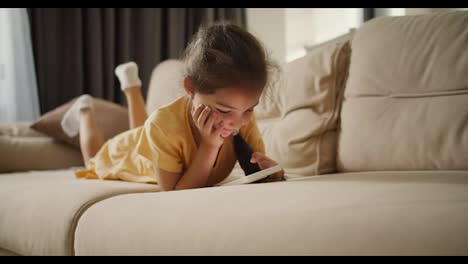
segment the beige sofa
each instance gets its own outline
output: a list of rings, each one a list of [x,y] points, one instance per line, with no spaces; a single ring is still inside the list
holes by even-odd
[[[468,103],[468,11],[423,16],[378,18],[368,22],[345,38],[316,47],[305,56],[284,66],[283,76],[261,101],[256,113],[265,141],[268,154],[284,166],[288,179],[284,182],[208,188],[169,192],[158,192],[158,186],[114,181],[80,180],[74,179],[72,166],[81,166],[78,151],[28,129],[27,124],[2,124],[1,133],[1,159],[15,162],[25,158],[30,167],[28,171],[17,171],[0,174],[0,254],[9,255],[468,255]],[[181,93],[178,61],[168,61],[156,67],[151,80],[147,108],[152,111]],[[26,142],[41,144],[43,152],[49,144],[48,157],[26,149]],[[241,176],[240,168],[236,167],[229,179]]]

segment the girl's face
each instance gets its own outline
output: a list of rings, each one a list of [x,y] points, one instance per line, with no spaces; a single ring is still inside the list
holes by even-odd
[[[255,106],[258,104],[261,93],[253,90],[248,87],[240,85],[231,86],[216,90],[216,92],[212,94],[193,93],[192,100],[194,108],[200,104],[210,107],[214,111],[218,113],[220,117],[220,121],[216,123],[216,128],[223,127],[222,134],[221,136],[225,138],[232,134],[235,131],[239,131],[241,127],[247,123],[252,116]]]

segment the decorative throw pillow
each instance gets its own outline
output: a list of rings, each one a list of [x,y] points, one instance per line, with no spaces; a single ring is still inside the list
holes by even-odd
[[[96,116],[97,126],[106,141],[116,135],[129,129],[129,120],[127,108],[117,104],[97,98],[93,98],[93,105]],[[65,113],[72,105],[76,99],[76,98],[46,113],[33,123],[30,127],[36,130],[56,139],[70,144],[78,148],[79,148],[79,134],[73,138],[66,135],[61,126],[61,121]]]
[[[281,117],[281,112],[282,106],[280,105],[281,101],[279,97],[280,95],[279,90],[282,85],[282,79],[278,79],[280,74],[275,72],[271,78],[275,78],[271,82],[265,89],[261,97],[260,98],[259,103],[255,109],[255,115],[258,120],[271,119],[275,119]]]
[[[281,108],[281,120],[261,129],[264,139],[267,154],[283,166],[288,177],[303,177],[336,172],[337,131],[339,116],[349,62],[349,58],[351,53],[349,39],[344,39],[337,42],[333,42],[315,49],[300,58],[285,65],[283,75],[283,80],[278,91]]]

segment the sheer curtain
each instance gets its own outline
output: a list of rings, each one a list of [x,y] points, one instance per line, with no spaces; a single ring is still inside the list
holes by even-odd
[[[0,122],[32,121],[38,117],[40,112],[36,78],[34,65],[29,24],[27,12],[26,8],[0,8]]]

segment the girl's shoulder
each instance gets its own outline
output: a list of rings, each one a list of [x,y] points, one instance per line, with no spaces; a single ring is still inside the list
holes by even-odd
[[[161,107],[156,110],[149,115],[147,122],[152,124],[169,133],[177,132],[182,131],[186,131],[186,124],[187,102],[188,98],[184,96],[179,98],[167,105]]]

